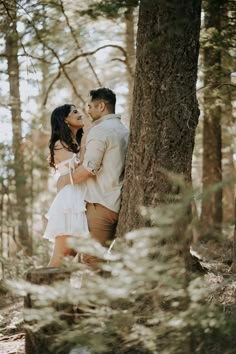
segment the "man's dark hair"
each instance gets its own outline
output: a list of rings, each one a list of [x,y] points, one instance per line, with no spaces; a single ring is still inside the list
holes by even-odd
[[[90,93],[90,94],[92,101],[97,101],[99,100],[104,101],[105,104],[110,113],[115,113],[116,96],[114,92],[110,89],[108,88],[102,87],[95,90],[91,90]]]

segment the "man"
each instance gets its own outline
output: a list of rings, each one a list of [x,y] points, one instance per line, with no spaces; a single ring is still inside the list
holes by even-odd
[[[107,241],[112,240],[114,237],[120,206],[121,194],[121,190],[123,183],[124,170],[128,141],[128,130],[121,122],[120,115],[115,114],[116,97],[112,90],[105,88],[100,88],[90,91],[90,99],[88,105],[88,112],[94,122],[88,133],[85,143],[85,150],[83,162],[75,171],[73,175],[73,181],[78,184],[86,181],[87,187],[86,199],[87,205],[87,217],[89,229],[92,237],[102,244],[103,246],[107,246]],[[62,176],[59,181],[58,185],[59,189],[71,182],[69,176]],[[93,267],[95,261],[94,257],[87,255],[83,255],[83,261]]]

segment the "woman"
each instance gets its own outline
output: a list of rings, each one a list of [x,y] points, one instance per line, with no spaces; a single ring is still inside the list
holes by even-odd
[[[83,129],[84,124],[81,116],[75,106],[70,104],[66,104],[58,107],[52,112],[51,119],[51,136],[49,144],[50,153],[49,160],[49,164],[62,175],[70,173],[71,179],[71,184],[64,187],[56,196],[47,214],[48,222],[43,238],[48,239],[54,243],[54,248],[52,256],[48,265],[50,267],[59,267],[62,259],[65,255],[74,255],[74,251],[70,249],[67,243],[69,237],[73,236],[77,236],[82,234],[88,232],[88,227],[85,212],[85,205],[84,198],[86,185],[74,185],[71,173],[83,158],[83,153],[81,147],[81,142],[83,133]]]

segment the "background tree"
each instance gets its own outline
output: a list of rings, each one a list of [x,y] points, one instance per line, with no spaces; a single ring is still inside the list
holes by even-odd
[[[7,16],[5,19],[9,24],[8,30],[6,33],[6,51],[10,91],[10,102],[12,123],[13,135],[13,145],[14,165],[13,163],[15,182],[15,188],[16,196],[15,207],[17,212],[18,228],[18,237],[21,244],[30,256],[32,253],[32,240],[29,231],[27,221],[27,197],[28,195],[26,185],[25,160],[24,156],[25,152],[23,148],[22,139],[22,117],[21,106],[19,72],[18,52],[19,44],[19,38],[17,28],[17,13],[16,2],[9,2],[9,6],[5,5]]]
[[[125,38],[126,46],[127,57],[129,62],[128,62],[126,66],[127,70],[128,84],[128,111],[129,117],[131,117],[133,101],[133,86],[134,80],[135,58],[136,50],[135,41],[135,7],[128,7],[125,13],[126,34]],[[129,119],[128,124],[131,123]]]
[[[219,34],[221,29],[221,17],[222,5],[221,1],[211,0],[207,2],[205,16],[205,27],[207,31],[211,31],[212,35],[212,39],[204,49],[204,84],[206,88],[204,92],[204,116],[203,139],[203,193],[208,196],[202,199],[201,220],[204,228],[208,228],[203,232],[207,234],[212,233],[212,228],[221,228],[222,216],[222,190],[221,185],[215,192],[207,194],[208,188],[214,184],[222,182],[222,159],[221,150],[222,146],[221,127],[221,107],[219,103],[219,88],[221,80],[221,50],[216,44],[216,38]]]
[[[228,221],[233,219],[234,211],[234,192],[233,181],[229,179],[234,173],[232,146],[232,115],[231,92],[233,88],[231,85],[231,73],[233,69],[232,62],[233,26],[232,20],[234,4],[227,0],[209,0],[205,2],[204,11],[204,24],[205,38],[203,50],[204,89],[203,93],[204,97],[203,112],[204,116],[203,125],[203,196],[201,212],[202,232],[202,239],[219,239],[223,218],[223,190],[225,199],[224,205],[225,211],[225,217],[228,213]]]
[[[235,119],[233,106],[234,104],[233,92],[236,92],[236,88],[233,82],[233,77],[232,75],[236,66],[235,52],[236,38],[236,4],[233,2],[225,1],[223,5],[222,15],[222,39],[221,43],[222,49],[222,70],[223,84],[221,91],[222,111],[222,115],[221,119],[222,123],[222,157],[223,187],[223,226],[232,225],[235,215],[235,181],[231,178],[235,175],[234,156],[234,143],[235,135],[234,133]]]

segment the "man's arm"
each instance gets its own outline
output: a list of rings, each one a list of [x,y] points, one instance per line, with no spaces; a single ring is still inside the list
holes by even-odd
[[[87,180],[89,177],[94,176],[94,174],[90,172],[82,166],[78,166],[75,170],[75,171],[76,172],[72,173],[72,176],[74,184],[79,184]],[[65,186],[71,183],[69,174],[62,176],[58,179],[57,184],[57,188],[58,192]]]
[[[99,131],[96,130],[96,132],[88,137],[86,141],[86,149],[84,157],[83,164],[76,168],[75,172],[72,175],[73,180],[74,184],[79,184],[86,181],[90,177],[96,178],[96,174],[100,171],[105,150],[106,150],[106,142],[103,136],[102,137],[99,135]],[[71,184],[69,174],[60,177],[57,183],[57,187],[58,191],[66,185]],[[94,138],[93,134],[97,134]]]

